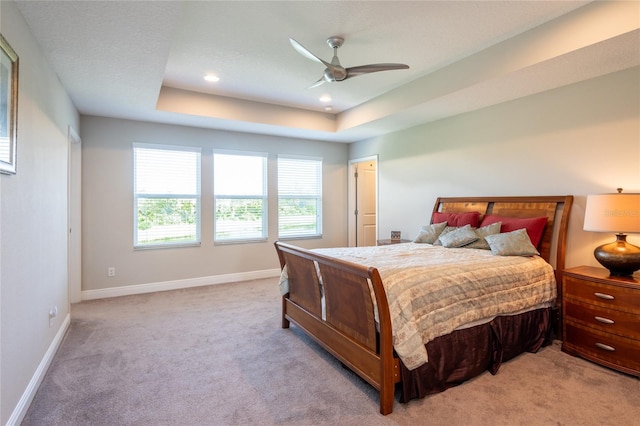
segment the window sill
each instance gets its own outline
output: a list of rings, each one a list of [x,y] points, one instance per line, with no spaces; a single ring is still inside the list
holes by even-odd
[[[189,242],[187,243],[161,244],[149,245],[134,245],[134,251],[143,250],[168,249],[178,248],[191,247],[200,247],[202,242]]]

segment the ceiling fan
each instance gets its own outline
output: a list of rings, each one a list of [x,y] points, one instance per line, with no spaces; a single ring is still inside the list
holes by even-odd
[[[326,82],[331,82],[342,81],[347,79],[365,74],[382,71],[404,69],[409,69],[408,65],[404,64],[388,63],[372,64],[346,68],[341,65],[337,53],[337,49],[344,43],[344,37],[332,36],[326,40],[328,45],[333,49],[334,53],[331,62],[327,62],[315,55],[294,39],[290,37],[290,43],[297,52],[311,60],[324,64],[326,68],[321,78],[308,88],[316,87]]]

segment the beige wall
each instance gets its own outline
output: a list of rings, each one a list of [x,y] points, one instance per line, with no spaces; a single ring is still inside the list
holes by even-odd
[[[613,236],[583,232],[582,225],[585,197],[589,193],[606,192],[622,185],[628,192],[640,190],[640,70],[635,68],[481,110],[349,145],[310,141],[93,117],[82,117],[83,163],[83,259],[82,286],[86,299],[91,292],[167,282],[201,283],[232,276],[275,270],[277,263],[272,243],[277,233],[275,197],[269,204],[269,242],[215,246],[212,242],[211,150],[215,148],[269,152],[269,194],[276,194],[275,157],[277,153],[324,157],[324,238],[320,240],[299,240],[294,243],[307,247],[337,246],[347,244],[346,169],[348,159],[379,155],[379,236],[387,235],[391,229],[400,229],[405,237],[413,237],[425,222],[437,196],[474,195],[575,195],[576,199],[570,223],[568,265],[596,264],[591,253],[594,247]],[[202,243],[200,247],[149,250],[132,250],[132,142],[198,146],[203,148],[202,185]],[[107,277],[108,266],[115,266],[116,277]],[[94,297],[118,294],[106,292]],[[630,236],[630,241],[638,243],[636,236]]]
[[[38,380],[46,369],[46,365],[68,322],[69,307],[67,285],[67,186],[68,126],[78,130],[79,117],[64,89],[46,60],[13,2],[1,1],[0,6],[0,25],[3,35],[18,54],[20,63],[19,80],[17,175],[0,175],[0,239],[1,245],[0,260],[0,383],[0,424],[19,422],[37,388]],[[49,324],[48,312],[55,305],[58,309],[58,316]]]
[[[346,178],[348,146],[344,144],[300,140],[122,120],[82,116],[82,221],[83,225],[82,288],[84,298],[93,298],[91,291],[209,277],[211,282],[228,275],[240,276],[257,271],[277,272],[278,262],[273,243],[277,237],[276,154],[286,154],[323,157],[324,221],[323,239],[295,240],[296,244],[311,248],[315,247],[345,245],[347,240],[346,209]],[[133,250],[133,142],[202,147],[202,168],[201,247]],[[214,149],[268,152],[269,241],[260,243],[213,245],[212,150]],[[111,266],[116,267],[116,277],[108,277],[106,269]],[[101,291],[100,295],[121,294]],[[207,279],[198,282],[207,283]]]
[[[437,196],[510,195],[560,195],[571,194],[575,196],[568,237],[567,267],[585,264],[599,266],[591,253],[597,245],[614,240],[613,235],[586,232],[582,230],[586,194],[612,192],[620,186],[628,192],[640,192],[640,68],[627,70],[495,106],[430,123],[350,145],[350,159],[377,154],[379,159],[379,236],[389,235],[390,230],[401,230],[403,235],[415,237],[421,225],[427,224]],[[628,240],[640,246],[640,235],[631,235]]]

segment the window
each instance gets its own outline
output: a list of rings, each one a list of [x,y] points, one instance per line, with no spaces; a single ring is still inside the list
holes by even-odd
[[[140,144],[133,144],[134,160],[134,247],[152,247],[200,244],[200,148],[194,148]]]
[[[214,152],[214,242],[228,242],[266,240],[267,236],[267,180],[266,175],[267,154],[261,153],[246,153]]]
[[[297,157],[278,156],[278,238],[313,237],[322,235],[322,159]]]

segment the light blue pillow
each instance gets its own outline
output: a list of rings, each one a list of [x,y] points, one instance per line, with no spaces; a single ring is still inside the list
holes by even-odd
[[[489,251],[490,247],[485,238],[486,236],[491,235],[499,234],[501,227],[501,222],[496,222],[486,226],[475,229],[474,230],[478,237],[476,241],[471,243],[464,246],[464,248],[470,248],[485,249]]]
[[[427,225],[423,226],[419,234],[414,241],[416,243],[424,243],[433,244],[438,238],[446,226],[447,222],[437,223],[438,224]]]
[[[478,240],[479,237],[471,227],[470,225],[466,225],[462,227],[458,227],[444,235],[440,235],[439,239],[443,246],[447,248],[451,248],[460,247]]]
[[[492,252],[494,255],[509,256],[531,256],[540,254],[533,245],[527,233],[526,229],[522,228],[511,232],[485,236],[485,239],[488,243]]]
[[[440,237],[444,236],[449,233],[457,229],[457,227],[451,226],[445,226],[445,227],[433,244],[433,245],[437,245],[441,246],[442,244]],[[448,222],[444,222],[445,224]]]

